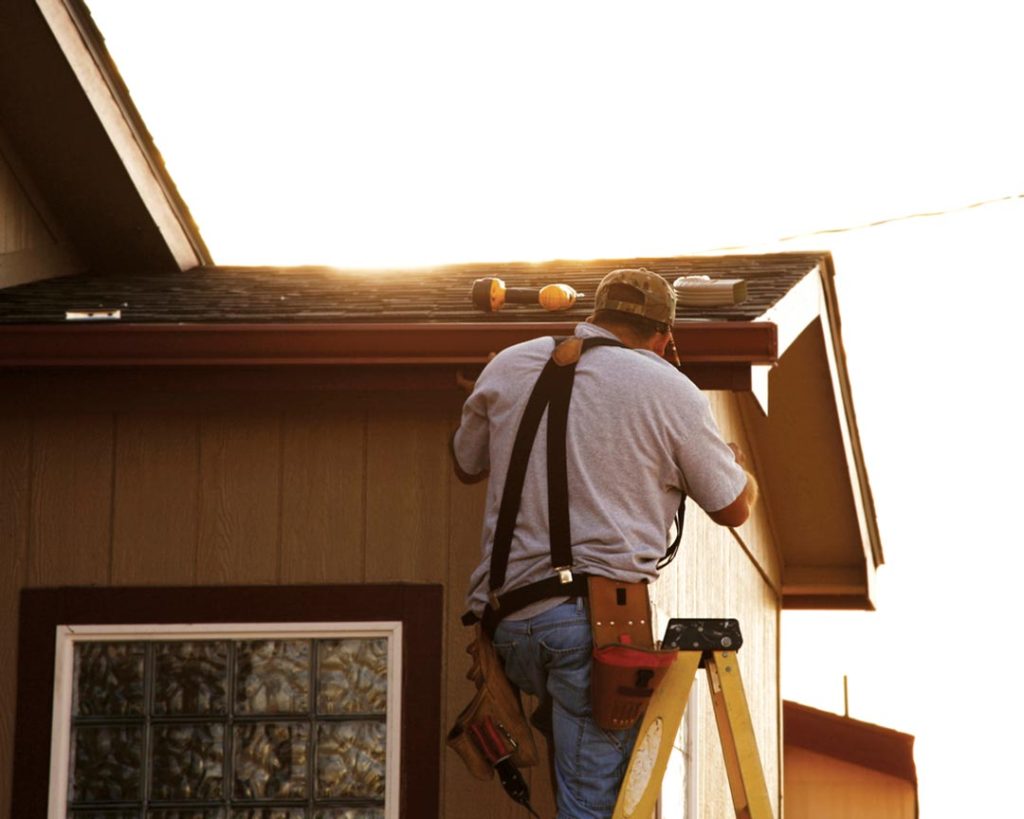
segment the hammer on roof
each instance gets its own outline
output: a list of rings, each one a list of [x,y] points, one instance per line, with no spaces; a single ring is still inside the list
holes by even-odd
[[[551,284],[538,288],[508,288],[502,279],[494,277],[479,278],[474,281],[471,293],[472,302],[479,309],[486,312],[497,312],[505,303],[526,304],[538,304],[545,309],[551,311],[567,310],[573,306],[578,298],[584,295],[568,285],[562,284]]]

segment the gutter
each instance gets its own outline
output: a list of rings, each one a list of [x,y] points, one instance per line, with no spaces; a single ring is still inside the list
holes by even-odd
[[[149,368],[184,367],[296,367],[331,366],[370,368],[403,366],[458,367],[484,366],[491,354],[516,343],[545,335],[571,335],[575,322],[486,323],[240,324],[33,324],[0,326],[0,369],[19,369],[140,367]],[[684,369],[704,389],[749,389],[751,366],[776,363],[778,327],[771,322],[727,322],[681,321],[673,328]]]

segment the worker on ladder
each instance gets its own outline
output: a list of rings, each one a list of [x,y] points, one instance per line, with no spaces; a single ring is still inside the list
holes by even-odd
[[[592,577],[645,587],[674,553],[667,534],[689,495],[718,524],[737,527],[747,518],[758,491],[739,447],[722,440],[705,395],[665,357],[667,347],[674,354],[675,291],[661,275],[640,268],[609,272],[596,290],[593,314],[567,339],[537,338],[503,350],[484,369],[466,400],[452,446],[456,474],[466,484],[489,477],[482,538],[482,559],[470,579],[465,623],[479,622],[503,662],[505,674],[516,687],[539,698],[542,710],[532,718],[551,738],[558,816],[567,819],[611,816],[636,736],[637,724],[610,731],[598,725],[591,699],[593,636],[590,600]],[[649,677],[639,676],[636,691],[649,691]]]

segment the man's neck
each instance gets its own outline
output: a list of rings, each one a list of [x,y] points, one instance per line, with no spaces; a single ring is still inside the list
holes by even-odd
[[[613,334],[618,340],[631,349],[652,349],[652,345],[653,339],[643,339],[638,336],[633,329],[625,325],[618,324],[591,322],[596,326],[601,328]]]

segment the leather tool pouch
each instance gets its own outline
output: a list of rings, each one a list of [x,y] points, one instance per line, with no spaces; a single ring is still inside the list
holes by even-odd
[[[523,711],[519,691],[508,680],[490,639],[480,624],[475,624],[475,638],[466,649],[472,658],[472,665],[466,676],[476,684],[477,692],[471,702],[458,716],[446,739],[447,745],[457,752],[473,776],[482,780],[493,778],[495,764],[508,757],[518,767],[534,766],[539,759],[531,729]]]
[[[598,725],[605,730],[623,730],[631,727],[644,712],[651,696],[678,654],[677,650],[660,650],[656,648],[652,636],[651,612],[647,583],[623,583],[600,577],[590,577],[589,582],[589,606],[594,645],[591,679],[591,695],[593,715]]]

